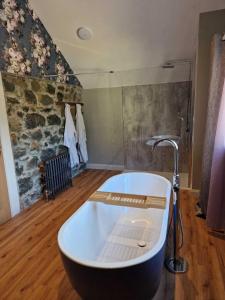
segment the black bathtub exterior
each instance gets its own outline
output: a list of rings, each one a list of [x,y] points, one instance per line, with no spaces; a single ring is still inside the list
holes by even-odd
[[[164,245],[158,253],[150,259],[140,264],[123,268],[109,269],[98,268],[86,266],[77,263],[70,259],[60,251],[65,269],[69,277],[71,284],[83,300],[149,300],[153,298],[159,286],[164,261],[165,243]]]

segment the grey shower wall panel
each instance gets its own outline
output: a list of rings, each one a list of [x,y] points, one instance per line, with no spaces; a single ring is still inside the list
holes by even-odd
[[[179,82],[177,83],[168,83],[128,87],[123,87],[123,103],[124,145],[125,167],[132,170],[161,171],[169,172],[173,170],[173,151],[168,147],[160,147],[154,154],[150,147],[145,144],[148,139],[154,135],[168,134],[181,136],[180,151],[180,172],[188,172],[188,163],[189,155],[185,120],[187,112],[187,105],[190,86],[190,82]],[[182,116],[184,119],[183,123],[177,116]]]

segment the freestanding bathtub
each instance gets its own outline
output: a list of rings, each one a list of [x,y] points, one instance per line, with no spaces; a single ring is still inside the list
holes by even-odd
[[[149,173],[139,172],[130,172],[114,176],[107,180],[97,191],[116,192],[130,194],[136,194],[166,197],[166,209],[150,208],[139,208],[111,205],[100,202],[86,201],[62,226],[58,234],[58,243],[64,266],[74,288],[83,299],[112,300],[148,300],[152,298],[156,292],[160,282],[160,278],[164,260],[164,252],[167,230],[171,189],[171,185],[169,181],[163,177]]]

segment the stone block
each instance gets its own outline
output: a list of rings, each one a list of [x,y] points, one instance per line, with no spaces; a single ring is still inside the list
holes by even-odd
[[[43,95],[41,95],[40,99],[40,103],[45,106],[47,106],[53,104],[54,100],[53,102],[53,98],[45,94]]]
[[[41,127],[45,126],[45,118],[41,115],[37,113],[30,113],[32,114],[27,114],[25,124],[26,124],[26,128],[28,129],[32,129],[36,128],[40,126]]]
[[[50,148],[48,148],[41,151],[41,160],[44,161],[51,158],[51,157],[55,156],[56,153],[54,149]]]
[[[25,90],[24,93],[26,102],[30,104],[32,104],[36,105],[37,103],[37,99],[34,93],[32,92],[34,91],[29,90]]]
[[[50,115],[47,117],[48,125],[60,125],[61,123],[61,119],[55,114],[51,115]]]
[[[15,85],[10,81],[9,81],[5,78],[3,78],[3,83],[5,90],[5,91],[10,92],[14,92],[15,90]]]
[[[39,141],[43,138],[42,131],[39,129],[35,131],[31,134],[32,139],[35,140]]]
[[[33,182],[31,178],[27,177],[23,178],[21,178],[18,180],[19,190],[19,194],[22,195],[26,193],[27,192],[32,189],[33,185]]]
[[[47,84],[46,91],[48,93],[54,95],[55,93],[55,87],[53,85],[49,84]]]

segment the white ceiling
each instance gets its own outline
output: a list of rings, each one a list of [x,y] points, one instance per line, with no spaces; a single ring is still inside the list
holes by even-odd
[[[162,64],[167,60],[185,58],[193,59],[195,54],[199,13],[207,11],[225,8],[225,0],[67,0],[63,1],[59,0],[30,0],[31,4],[51,35],[53,39],[60,48],[62,52],[74,71],[112,70],[121,71],[151,68],[156,67]],[[94,35],[92,39],[88,41],[79,40],[76,36],[76,29],[81,26],[86,26],[92,29]]]

